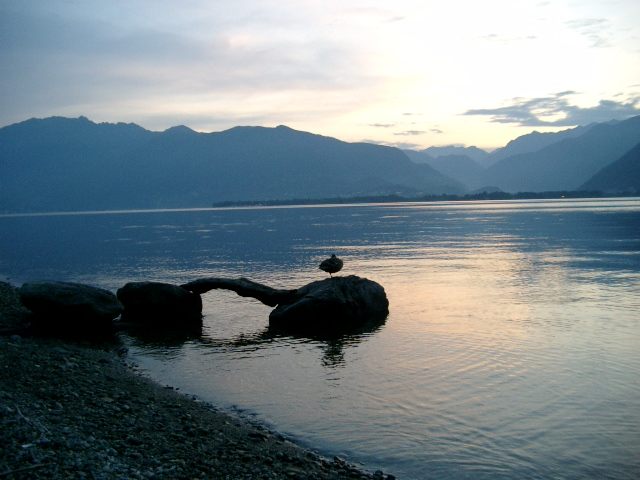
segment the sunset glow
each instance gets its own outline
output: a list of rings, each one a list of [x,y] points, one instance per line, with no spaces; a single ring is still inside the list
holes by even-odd
[[[633,0],[570,2],[488,0],[484,2],[457,0],[447,2],[402,0],[391,3],[371,1],[259,1],[210,2],[194,0],[176,6],[170,2],[1,2],[2,39],[0,52],[3,74],[0,89],[3,104],[1,126],[33,117],[86,115],[94,121],[133,122],[158,131],[181,123],[199,131],[217,131],[240,125],[288,126],[350,141],[368,141],[413,148],[460,143],[492,149],[533,130],[554,131],[576,125],[638,115],[640,94],[640,5]]]

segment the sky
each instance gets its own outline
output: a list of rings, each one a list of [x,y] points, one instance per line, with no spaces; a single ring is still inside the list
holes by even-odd
[[[34,117],[83,115],[97,122],[132,122],[154,131],[182,124],[203,132],[224,130],[239,125],[285,126],[351,141],[364,141],[417,149],[455,144],[492,149],[533,130],[553,131],[640,114],[640,3],[636,0],[396,0],[392,1],[322,0],[180,0],[93,1],[89,0],[0,0],[0,127]]]

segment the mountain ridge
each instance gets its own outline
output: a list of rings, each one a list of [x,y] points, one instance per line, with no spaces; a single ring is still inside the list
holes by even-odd
[[[206,206],[218,201],[308,197],[315,198],[351,195],[452,193],[466,191],[464,186],[425,165],[416,165],[397,148],[363,143],[351,143],[286,127],[236,127],[220,132],[200,133],[183,126],[172,127],[162,132],[152,132],[134,124],[95,123],[85,118],[51,117],[47,119],[32,119],[0,129],[0,211],[66,210],[122,208],[156,208]]]
[[[491,166],[484,172],[482,184],[495,185],[508,192],[531,191],[556,191],[577,189],[598,171],[619,158],[640,140],[640,116],[635,116],[623,121],[594,124],[579,130],[580,135],[560,135],[559,140],[539,150],[515,155],[503,159]]]
[[[580,189],[587,190],[598,190],[607,193],[624,193],[633,192],[640,195],[640,143],[639,143],[617,160],[604,167],[580,187]]]

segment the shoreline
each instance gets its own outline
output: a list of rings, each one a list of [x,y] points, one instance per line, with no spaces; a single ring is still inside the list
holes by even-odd
[[[291,442],[265,426],[229,413],[157,383],[135,371],[124,359],[125,351],[121,344],[91,344],[86,342],[5,334],[25,323],[25,311],[17,301],[15,289],[8,284],[0,282],[0,327],[6,332],[0,339],[0,429],[4,443],[0,456],[0,478],[17,479],[29,478],[146,479],[204,478],[253,479],[395,479],[393,475],[365,472],[337,457],[330,460]]]

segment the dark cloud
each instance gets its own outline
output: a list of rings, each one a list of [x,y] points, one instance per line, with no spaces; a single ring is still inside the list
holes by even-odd
[[[438,134],[443,134],[444,132],[444,131],[438,128],[432,128],[428,131],[431,133]]]
[[[375,123],[367,125],[369,126],[379,128],[391,128],[396,126],[396,124],[394,123]]]
[[[590,123],[607,121],[613,119],[621,119],[640,114],[640,97],[632,98],[626,101],[600,100],[597,106],[585,108],[570,104],[566,97],[577,93],[573,91],[563,91],[547,97],[541,97],[530,99],[514,98],[512,104],[503,107],[484,109],[470,109],[464,115],[490,116],[490,121],[497,123],[514,124],[525,126],[568,126],[585,125]],[[548,120],[544,118],[557,118],[552,120]]]
[[[426,133],[426,131],[420,130],[407,130],[405,131],[395,132],[392,134],[399,136],[412,136],[421,135],[425,133]]]

